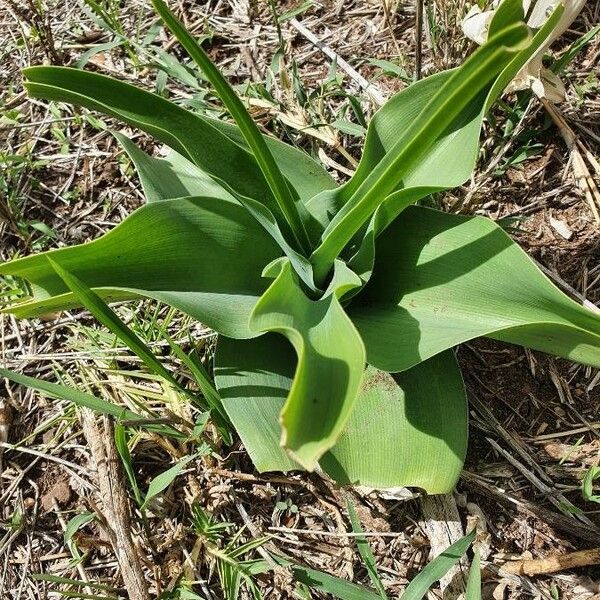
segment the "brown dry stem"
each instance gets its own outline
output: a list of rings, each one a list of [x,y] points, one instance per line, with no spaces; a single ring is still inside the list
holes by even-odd
[[[120,568],[124,584],[131,600],[151,600],[147,584],[144,577],[139,556],[131,535],[131,517],[129,504],[125,489],[122,470],[114,440],[114,429],[111,419],[102,417],[103,426],[101,430],[92,411],[85,409],[81,411],[83,430],[96,465],[98,485],[108,534]]]
[[[546,558],[530,560],[524,560],[506,564],[502,566],[501,570],[508,573],[514,574],[531,576],[548,574],[579,567],[595,565],[600,564],[600,547],[595,549],[583,550],[570,553],[552,556]]]

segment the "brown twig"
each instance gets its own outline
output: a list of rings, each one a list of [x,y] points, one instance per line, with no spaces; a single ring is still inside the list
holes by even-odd
[[[129,503],[125,490],[122,470],[114,440],[114,429],[111,419],[103,417],[103,432],[99,428],[94,413],[87,409],[81,411],[83,430],[96,465],[99,490],[108,534],[120,568],[124,585],[131,600],[151,600],[142,570],[139,556],[131,535],[131,519]]]
[[[595,565],[600,564],[600,547],[595,549],[585,550],[559,555],[551,556],[546,558],[530,560],[523,560],[504,564],[500,570],[508,573],[531,576],[548,574],[579,567]]]
[[[417,81],[421,79],[422,71],[422,48],[423,26],[423,10],[424,0],[416,0],[416,16],[415,39],[415,78]]]

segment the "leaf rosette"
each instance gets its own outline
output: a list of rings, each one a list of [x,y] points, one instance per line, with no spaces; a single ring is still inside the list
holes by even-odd
[[[318,162],[300,150],[260,133],[244,106],[201,47],[160,0],[152,0],[157,12],[210,82],[237,124],[233,126],[189,111],[157,95],[103,75],[62,67],[34,67],[24,70],[26,88],[33,97],[71,103],[110,115],[147,133],[170,148],[165,158],[150,157],[120,132],[114,135],[137,169],[147,202],[106,235],[89,243],[22,258],[0,265],[0,275],[18,276],[30,282],[31,298],[6,310],[26,318],[81,306],[88,300],[105,316],[103,303],[150,297],[177,308],[219,332],[214,371],[223,406],[259,471],[321,468],[341,484],[361,484],[373,487],[418,486],[433,494],[451,491],[461,471],[468,441],[467,400],[452,347],[482,335],[600,367],[600,317],[561,293],[497,224],[484,217],[450,215],[416,204],[429,195],[461,185],[469,179],[476,162],[482,120],[492,104],[523,67],[544,47],[564,12],[561,4],[534,33],[525,24],[521,0],[506,0],[494,11],[484,44],[458,68],[427,77],[394,96],[370,121],[361,161],[352,179],[339,187]]]

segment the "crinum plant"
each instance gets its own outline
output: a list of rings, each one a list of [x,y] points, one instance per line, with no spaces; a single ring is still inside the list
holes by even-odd
[[[121,133],[114,133],[136,167],[148,202],[99,240],[0,264],[0,274],[24,278],[31,286],[31,298],[8,309],[21,318],[88,305],[91,297],[107,302],[149,298],[172,305],[219,332],[213,373],[224,407],[259,471],[321,468],[340,484],[357,483],[373,487],[417,486],[436,494],[452,489],[460,473],[467,446],[467,399],[452,347],[481,335],[543,351],[589,365],[600,367],[600,317],[562,294],[498,225],[485,217],[452,215],[416,204],[419,200],[467,181],[475,165],[482,119],[494,101],[552,33],[565,8],[560,5],[535,33],[525,25],[522,0],[504,0],[489,25],[487,41],[457,69],[442,72],[415,83],[392,98],[371,120],[360,165],[348,183],[338,186],[321,166],[302,151],[260,133],[241,102],[202,49],[161,0],[151,0],[163,20],[202,71],[235,120],[235,126],[188,111],[162,97],[102,75],[63,67],[34,67],[25,70],[26,89],[34,97],[73,103],[117,118],[148,133],[171,149],[165,159],[148,156]]]

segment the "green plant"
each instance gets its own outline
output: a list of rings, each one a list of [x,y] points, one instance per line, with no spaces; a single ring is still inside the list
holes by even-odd
[[[373,556],[364,536],[359,535],[356,539],[360,553],[371,580],[374,585],[374,590],[326,573],[299,565],[277,556],[271,556],[279,565],[291,568],[295,580],[308,588],[325,593],[341,600],[387,600],[388,598],[376,569]],[[475,538],[474,530],[450,546],[426,565],[408,585],[400,597],[400,600],[420,600],[426,596],[429,589],[447,573],[461,558],[468,550]],[[480,566],[477,551],[467,580],[466,600],[480,600]],[[355,515],[351,511],[351,519],[354,533],[361,534],[362,530]]]
[[[244,543],[239,542],[244,529],[239,530],[230,538],[225,541],[225,536],[234,525],[230,523],[219,522],[197,505],[192,506],[192,526],[202,541],[207,554],[215,562],[221,588],[224,595],[224,600],[237,600],[240,596],[241,587],[244,585],[252,598],[256,600],[262,600],[262,595],[254,580],[254,576],[264,570],[261,566],[260,561],[256,559],[243,558],[262,546],[269,538],[256,538]]]
[[[600,505],[600,495],[594,494],[593,487],[595,479],[600,479],[600,466],[593,466],[588,469],[583,479],[582,486],[582,493],[584,500],[599,503]]]
[[[559,292],[499,226],[485,218],[452,215],[414,205],[422,198],[464,183],[475,166],[482,119],[505,87],[550,36],[564,9],[560,5],[534,36],[524,24],[521,0],[505,0],[489,25],[489,39],[460,67],[417,82],[391,99],[369,123],[363,156],[354,177],[339,188],[317,162],[298,150],[260,133],[244,106],[198,44],[160,0],[152,0],[157,12],[201,69],[237,123],[237,127],[190,112],[161,97],[101,75],[69,68],[33,67],[25,70],[26,86],[31,96],[77,104],[115,117],[150,134],[172,149],[164,160],[146,155],[121,133],[115,135],[136,166],[148,202],[107,235],[88,244],[24,258],[0,265],[0,274],[27,279],[33,297],[8,309],[21,318],[84,305],[118,326],[101,302],[149,297],[170,304],[213,328],[220,334],[215,360],[215,380],[222,404],[259,471],[321,468],[339,482],[381,487],[412,485],[436,494],[452,489],[460,473],[467,445],[467,403],[461,377],[451,347],[481,335],[529,347],[600,367],[600,318]],[[39,387],[48,386],[0,369],[0,375]],[[77,401],[91,405],[94,400],[77,394]]]

